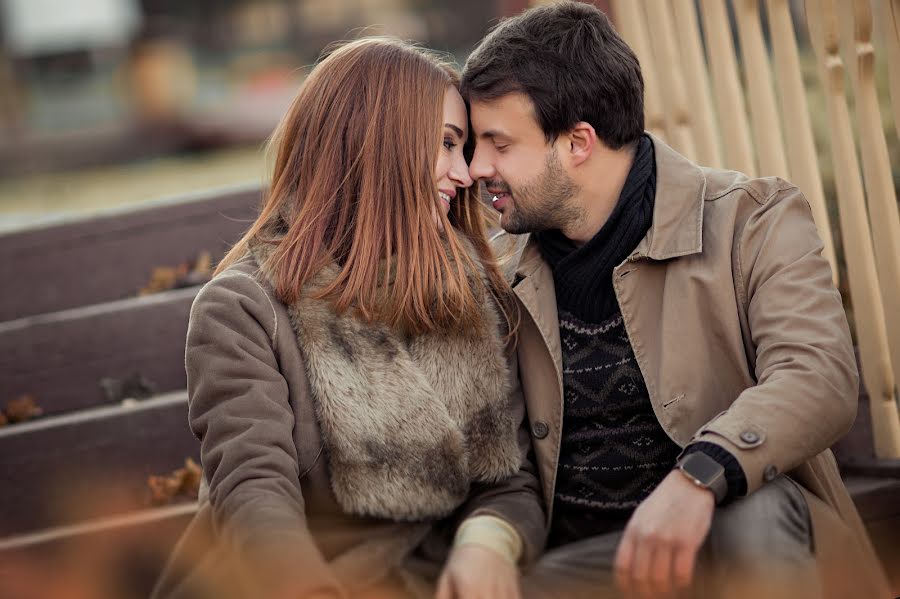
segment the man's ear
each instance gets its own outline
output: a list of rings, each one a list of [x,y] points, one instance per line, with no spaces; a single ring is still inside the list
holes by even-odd
[[[585,162],[591,156],[598,141],[596,133],[594,129],[589,123],[580,121],[572,128],[567,135],[569,145],[570,161],[573,166],[579,166]]]

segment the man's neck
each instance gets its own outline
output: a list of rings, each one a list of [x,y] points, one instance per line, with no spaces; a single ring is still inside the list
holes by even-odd
[[[581,246],[594,237],[608,220],[616,205],[635,159],[638,142],[616,151],[600,146],[594,161],[589,167],[585,180],[580,182],[581,194],[580,201],[583,218],[562,229],[562,233],[577,245]]]

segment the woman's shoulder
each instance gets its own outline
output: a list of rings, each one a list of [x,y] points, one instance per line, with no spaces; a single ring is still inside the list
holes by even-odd
[[[278,301],[271,286],[261,272],[253,256],[247,255],[228,266],[202,287],[195,298],[191,311],[191,319],[195,320],[227,314],[228,320],[234,322],[243,314],[251,316],[266,328],[276,326]]]

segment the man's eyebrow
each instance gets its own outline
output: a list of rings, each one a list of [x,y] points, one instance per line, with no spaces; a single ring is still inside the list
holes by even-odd
[[[464,139],[466,137],[463,130],[457,126],[450,123],[445,123],[444,126],[449,128],[453,130],[459,137]]]
[[[493,139],[499,137],[508,138],[508,135],[500,131],[493,130],[487,130],[478,135],[479,138],[488,139]]]

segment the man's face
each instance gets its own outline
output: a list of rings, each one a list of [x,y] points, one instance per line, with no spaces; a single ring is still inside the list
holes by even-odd
[[[506,231],[516,234],[554,229],[564,229],[579,219],[581,214],[575,202],[577,187],[568,174],[559,156],[559,147],[563,147],[563,143],[548,143],[535,117],[533,105],[528,97],[519,93],[511,93],[491,101],[473,101],[471,105],[471,118],[476,145],[470,168],[471,177],[482,181],[490,194],[494,196],[493,206],[502,214],[500,224]]]

